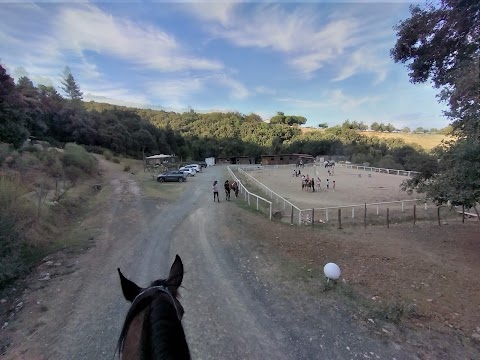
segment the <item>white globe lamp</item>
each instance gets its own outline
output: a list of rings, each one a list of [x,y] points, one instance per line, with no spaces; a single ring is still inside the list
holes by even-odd
[[[327,279],[336,280],[340,278],[341,273],[340,269],[338,265],[334,263],[327,263],[324,267],[324,273]]]

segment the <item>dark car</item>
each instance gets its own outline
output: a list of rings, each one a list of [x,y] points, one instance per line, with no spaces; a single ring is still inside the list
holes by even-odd
[[[200,161],[202,162],[198,162],[198,165],[202,166],[200,167],[202,168],[206,168],[207,166],[206,162],[204,161]]]
[[[160,182],[182,182],[187,180],[187,174],[181,171],[173,170],[174,171],[169,171],[165,173],[161,174],[157,176],[157,181]]]

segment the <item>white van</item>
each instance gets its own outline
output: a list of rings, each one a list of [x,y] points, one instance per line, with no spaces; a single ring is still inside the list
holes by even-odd
[[[202,172],[202,167],[200,165],[196,164],[190,164],[183,167],[187,168],[191,168],[195,169],[196,172]]]

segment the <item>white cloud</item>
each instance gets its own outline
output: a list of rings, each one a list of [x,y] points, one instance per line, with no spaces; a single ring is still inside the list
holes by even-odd
[[[239,81],[232,78],[227,75],[219,75],[214,77],[219,84],[223,85],[231,90],[230,95],[233,99],[240,100],[247,98],[250,94],[250,93],[246,87]]]
[[[286,98],[280,98],[276,99],[277,101],[284,102],[290,104],[292,104],[301,108],[316,108],[325,106],[329,105],[324,101],[319,101],[302,99],[296,98],[288,97]]]
[[[260,85],[262,86],[259,86],[255,87],[255,92],[259,94],[265,94],[272,95],[276,93],[276,91],[275,90],[270,88],[266,86]]]
[[[354,51],[349,58],[349,59],[341,68],[338,74],[332,81],[341,81],[351,77],[358,73],[365,72],[373,73],[376,76],[375,83],[379,83],[386,79],[389,62],[387,58],[382,58],[374,55],[375,48],[369,48],[363,47]]]
[[[351,109],[356,108],[367,103],[378,101],[381,98],[377,96],[368,96],[356,97],[345,95],[342,90],[335,90],[330,93],[329,98],[329,103],[340,107],[344,109]]]
[[[351,110],[359,107],[362,105],[377,101],[381,98],[377,96],[366,96],[358,97],[345,95],[342,90],[337,89],[329,92],[322,96],[323,100],[317,100],[305,99],[290,97],[275,99],[278,101],[291,104],[302,109],[312,108],[331,107],[338,108],[344,110]]]
[[[100,78],[101,72],[96,64],[86,58],[86,53],[114,57],[135,66],[165,72],[174,72],[182,70],[194,70],[217,71],[223,69],[223,63],[192,54],[171,35],[152,25],[136,23],[127,19],[111,15],[92,5],[87,4],[65,5],[58,5],[47,10],[36,4],[2,4],[2,22],[0,22],[0,50],[4,61],[15,66],[22,65],[33,75],[56,77],[67,62],[81,72],[81,76],[88,78]],[[41,69],[41,73],[36,72]]]
[[[207,4],[199,2],[188,2],[182,5],[186,10],[194,14],[198,17],[204,20],[211,21],[217,21],[223,25],[227,25],[233,13],[234,8],[237,6],[238,2],[231,1],[222,2],[212,3]]]
[[[378,60],[376,53],[369,54],[372,66],[363,66],[358,59],[361,54],[365,54],[365,43],[377,43],[391,34],[380,29],[391,31],[391,24],[382,18],[382,14],[369,13],[363,17],[353,12],[333,15],[328,17],[322,16],[322,8],[311,4],[302,4],[292,9],[279,4],[233,5],[230,2],[220,14],[211,11],[209,4],[203,4],[188,8],[191,14],[209,23],[208,30],[216,37],[223,38],[240,47],[253,47],[269,49],[286,54],[286,62],[308,78],[317,70],[328,65],[332,68],[333,72],[340,68],[339,73],[335,78],[339,81],[360,72],[373,72],[376,76],[376,81],[382,81],[386,75],[386,61]]]
[[[97,53],[115,56],[149,68],[168,72],[188,69],[205,70],[217,70],[223,67],[221,63],[203,58],[198,58],[188,53],[177,41],[174,37],[151,25],[138,24],[126,19],[117,18],[93,6],[74,7],[63,7],[54,22],[54,31],[56,35],[53,46],[63,50],[71,51],[80,55],[86,50],[93,51]]]

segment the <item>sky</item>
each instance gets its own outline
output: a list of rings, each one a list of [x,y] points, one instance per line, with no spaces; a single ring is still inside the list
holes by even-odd
[[[0,0],[2,19],[0,23],[0,62],[15,79],[27,75],[36,84],[59,86],[63,70],[68,64],[84,95],[84,99],[139,107],[162,108],[181,111],[192,108],[196,111],[238,111],[245,114],[255,112],[267,120],[278,111],[307,118],[307,127],[325,122],[332,126],[346,121],[390,122],[399,128],[410,127],[440,128],[448,125],[448,120],[441,114],[445,107],[437,102],[436,91],[430,83],[411,85],[406,67],[391,60],[389,52],[397,40],[393,25],[409,17],[408,2],[400,0],[385,3],[370,1],[275,2],[178,2],[104,1],[100,2],[70,1],[11,2]]]

